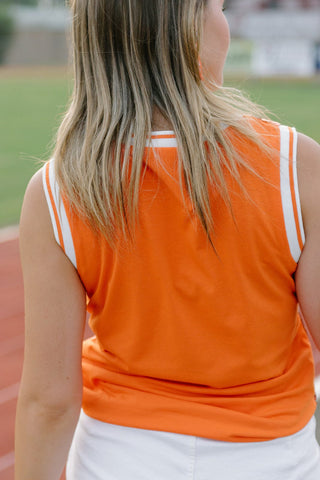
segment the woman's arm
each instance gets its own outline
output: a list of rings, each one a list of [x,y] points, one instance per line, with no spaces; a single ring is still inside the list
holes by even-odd
[[[23,371],[17,409],[15,443],[16,457],[15,480],[59,480],[65,464],[68,452],[81,407],[82,389],[81,354],[83,333],[85,322],[85,291],[75,269],[55,240],[42,185],[42,172],[40,171],[32,179],[27,189],[22,210],[20,226],[20,247],[24,281],[25,297],[25,353]]]
[[[320,349],[320,146],[314,141],[305,135],[299,134],[298,141],[298,157],[297,161],[298,169],[298,179],[302,212],[304,226],[306,237],[306,242],[298,266],[296,274],[296,284],[298,300],[304,319],[315,342],[316,346]]]

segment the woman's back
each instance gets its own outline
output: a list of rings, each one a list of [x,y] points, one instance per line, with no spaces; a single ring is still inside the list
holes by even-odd
[[[242,168],[241,180],[246,192],[246,197],[237,183],[225,172],[231,197],[232,211],[213,187],[210,196],[212,212],[216,227],[213,251],[189,201],[185,209],[179,184],[176,139],[172,132],[159,132],[152,137],[153,150],[144,159],[146,168],[140,185],[139,218],[134,245],[130,247],[120,243],[114,251],[102,236],[92,231],[80,216],[71,211],[66,197],[64,203],[66,214],[52,215],[54,231],[63,233],[57,240],[75,265],[87,293],[91,327],[96,336],[85,343],[83,355],[84,383],[83,409],[88,415],[105,422],[191,434],[227,441],[260,441],[289,435],[301,429],[314,414],[313,366],[310,346],[298,313],[294,276],[303,246],[304,237],[296,167],[297,133],[293,130],[270,122],[254,120],[255,128],[274,150],[272,159],[251,142],[240,139],[230,127],[228,135],[255,172]],[[46,166],[45,186],[50,212],[59,211],[59,195],[54,202],[50,192],[55,192],[54,161]],[[161,412],[161,416],[154,415],[155,410]]]

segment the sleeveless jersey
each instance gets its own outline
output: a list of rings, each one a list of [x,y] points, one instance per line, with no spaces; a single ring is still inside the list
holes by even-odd
[[[241,167],[240,176],[248,195],[244,193],[226,170],[225,175],[231,198],[232,213],[214,188],[210,186],[210,201],[215,228],[213,239],[215,254],[189,200],[185,208],[179,183],[177,142],[173,132],[154,132],[144,160],[146,169],[141,182],[139,201],[139,222],[134,246],[112,250],[104,238],[90,229],[81,216],[72,211],[68,202],[60,193],[52,160],[44,166],[44,187],[56,240],[77,270],[87,292],[91,326],[94,336],[83,343],[83,410],[89,416],[105,422],[132,427],[194,435],[223,441],[242,442],[262,441],[293,434],[304,427],[313,415],[316,406],[313,383],[314,371],[310,345],[298,312],[294,276],[304,242],[304,235],[296,170],[297,134],[295,129],[260,120],[253,120],[255,128],[274,150],[270,158],[249,140],[241,138],[230,127],[226,130],[234,145],[257,174]]]

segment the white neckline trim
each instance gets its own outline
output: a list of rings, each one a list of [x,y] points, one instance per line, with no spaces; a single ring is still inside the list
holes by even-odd
[[[171,130],[166,130],[168,131],[153,131],[151,132],[151,136],[169,135],[175,135],[175,132]]]

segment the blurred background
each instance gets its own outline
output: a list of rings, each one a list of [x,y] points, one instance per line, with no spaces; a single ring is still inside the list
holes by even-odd
[[[28,180],[39,164],[38,160],[46,160],[50,154],[50,144],[65,108],[67,100],[72,88],[72,79],[69,66],[71,57],[69,36],[70,14],[64,0],[0,0],[0,173],[0,227],[17,223],[24,190]],[[226,14],[230,24],[232,41],[225,72],[226,84],[246,90],[257,102],[265,105],[276,115],[278,120],[286,124],[295,125],[298,129],[320,141],[319,120],[320,92],[320,0],[226,0]]]
[[[17,229],[23,196],[28,181],[34,172],[50,157],[55,133],[65,111],[72,88],[72,78],[70,42],[70,14],[64,0],[0,0],[0,302],[2,306],[0,314],[0,420],[0,480],[13,479],[13,437],[14,415],[23,355],[23,294],[18,252]],[[254,100],[266,106],[273,114],[273,118],[282,123],[295,126],[300,131],[320,141],[320,0],[226,0],[226,14],[230,24],[232,41],[225,71],[225,84],[243,89]],[[320,370],[319,353],[314,349],[318,375]],[[320,390],[319,380],[316,387]]]
[[[59,123],[72,87],[72,80],[69,66],[71,57],[69,36],[70,14],[64,0],[0,0],[0,131],[0,159],[1,177],[0,200],[0,227],[17,223],[23,194],[27,181],[38,166],[37,160],[46,160],[50,154],[50,142]],[[320,91],[320,0],[226,0],[226,13],[231,27],[232,41],[225,72],[226,84],[244,89],[258,102],[267,106],[281,122],[292,125],[320,141],[319,123]]]

